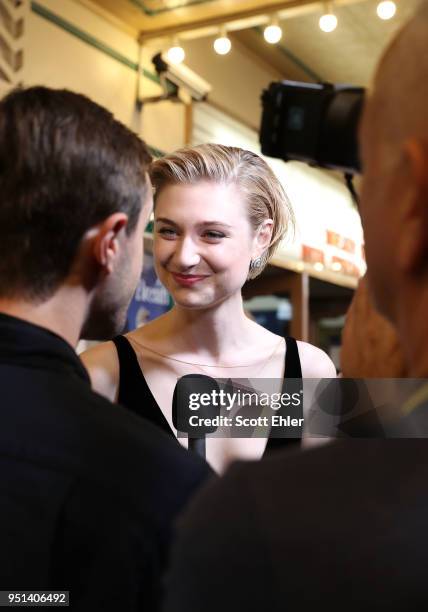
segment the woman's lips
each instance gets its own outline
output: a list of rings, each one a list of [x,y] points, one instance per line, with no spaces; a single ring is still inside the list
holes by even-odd
[[[173,277],[177,283],[183,286],[191,286],[207,278],[207,275],[191,275],[175,273],[171,273]]]

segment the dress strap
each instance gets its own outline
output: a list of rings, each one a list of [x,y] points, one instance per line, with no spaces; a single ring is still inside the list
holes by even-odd
[[[298,381],[292,381],[293,389],[290,387],[291,381],[286,379],[302,379],[302,371],[297,342],[293,337],[286,337],[285,371],[282,392],[291,392],[300,390],[300,383],[298,384],[299,389],[294,388]],[[284,437],[284,429],[279,426],[272,427],[270,433],[263,457],[269,456],[278,450],[293,449],[299,448],[302,435],[302,430],[298,433],[294,430],[294,434],[298,437]],[[287,409],[286,413],[294,417],[299,418],[303,417],[303,410],[301,406],[294,409],[294,413],[291,413],[291,408]]]
[[[116,336],[113,340],[117,350],[119,362],[119,384],[118,403],[126,407],[137,415],[146,419],[163,429],[166,433],[176,439],[175,435],[162,411],[156,401],[148,385],[143,372],[141,369],[137,356],[129,340],[124,336]]]
[[[284,378],[302,378],[302,373],[300,357],[299,355],[297,342],[294,338],[290,337],[285,338],[286,343],[285,364],[285,371]]]
[[[130,343],[125,336],[119,335],[112,339],[113,343],[115,344],[118,355],[120,369],[119,380],[119,402],[120,400],[120,396],[124,389],[131,387],[135,384],[135,380],[138,380],[141,376],[141,371],[136,354]]]

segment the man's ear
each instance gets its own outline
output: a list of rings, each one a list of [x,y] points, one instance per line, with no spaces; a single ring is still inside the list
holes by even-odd
[[[101,223],[91,230],[93,244],[92,251],[95,258],[99,265],[109,274],[113,271],[115,261],[120,252],[121,244],[120,239],[124,232],[128,222],[128,215],[120,211],[109,216]]]
[[[404,143],[404,152],[406,163],[407,184],[408,188],[403,192],[403,196],[399,204],[400,210],[400,229],[398,236],[397,252],[398,256],[398,264],[403,271],[417,271],[422,264],[425,269],[428,261],[428,142],[413,137]]]
[[[273,229],[273,219],[265,219],[262,223],[258,229],[254,238],[253,246],[252,259],[254,260],[261,256],[268,248],[271,242],[272,235]]]

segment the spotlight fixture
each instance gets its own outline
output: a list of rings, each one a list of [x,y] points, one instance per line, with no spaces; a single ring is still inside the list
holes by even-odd
[[[225,55],[229,53],[231,49],[232,45],[230,40],[228,36],[227,37],[226,27],[222,26],[220,29],[219,36],[215,40],[213,45],[216,53],[220,55]]]
[[[377,13],[378,17],[384,20],[388,20],[394,17],[397,9],[396,5],[394,1],[389,0],[387,1],[383,1],[378,4],[377,9]]]
[[[185,58],[185,52],[179,43],[178,39],[174,38],[172,45],[167,52],[167,58],[170,63],[175,65],[179,64],[183,62]]]
[[[270,21],[269,25],[264,29],[264,37],[266,41],[270,44],[276,44],[281,40],[282,36],[282,30],[279,25],[279,21],[278,16],[273,16]]]
[[[333,12],[332,7],[332,2],[324,2],[324,13],[319,21],[319,25],[320,29],[324,32],[329,33],[335,30],[337,26],[338,22],[337,18]]]

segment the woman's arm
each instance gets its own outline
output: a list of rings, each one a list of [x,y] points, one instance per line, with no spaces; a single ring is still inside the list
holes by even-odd
[[[80,357],[89,374],[93,390],[97,392],[113,402],[117,401],[119,382],[119,363],[116,348],[113,342],[105,342],[83,352]]]

